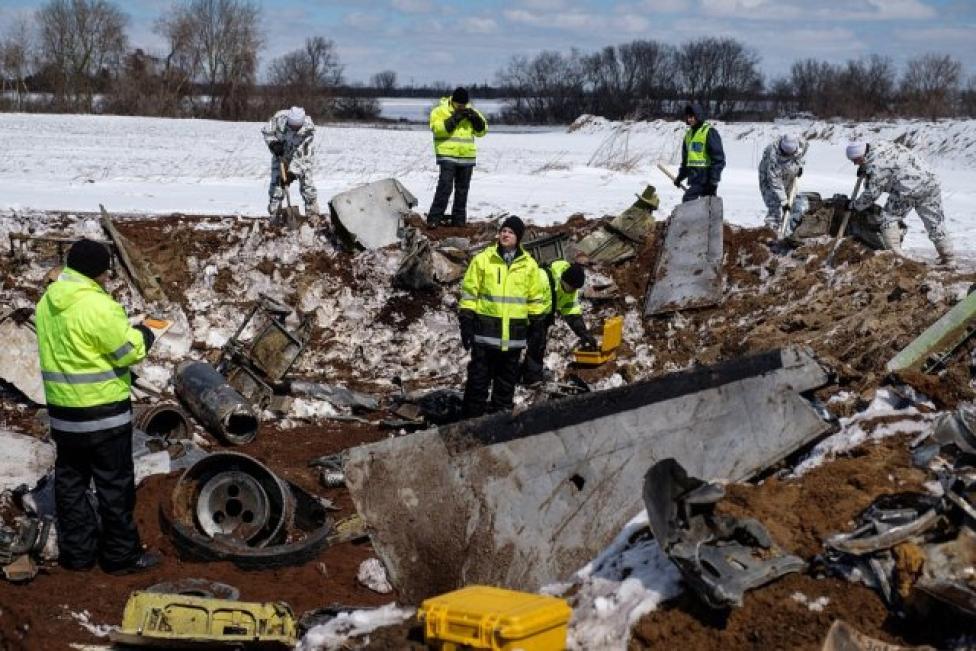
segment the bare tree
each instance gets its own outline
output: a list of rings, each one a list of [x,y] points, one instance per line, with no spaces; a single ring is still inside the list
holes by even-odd
[[[343,82],[342,67],[334,41],[321,37],[307,38],[303,48],[291,52],[271,62],[269,70],[269,83],[276,88],[277,100],[290,104],[301,105],[315,113],[332,113],[337,87]]]
[[[191,71],[190,78],[201,81],[207,94],[207,115],[236,119],[244,116],[256,78],[257,54],[264,43],[258,27],[260,15],[259,7],[250,0],[184,0],[159,21],[156,29],[168,42],[171,51],[167,57],[168,70],[179,76]]]
[[[555,51],[543,51],[531,60],[524,56],[514,56],[506,68],[497,74],[498,83],[506,88],[509,96],[503,115],[505,119],[538,123],[570,122],[586,110],[585,76],[580,53],[574,49],[567,56]]]
[[[631,109],[637,117],[652,117],[664,114],[666,101],[676,95],[677,59],[677,50],[673,47],[649,40],[636,40],[618,47],[618,56],[624,71],[624,78],[632,81],[632,94],[635,104]]]
[[[909,61],[901,81],[900,90],[905,109],[912,114],[923,115],[933,120],[954,114],[956,97],[959,92],[962,69],[962,63],[949,56],[929,53],[913,59]]]
[[[840,114],[853,119],[862,120],[888,115],[892,113],[896,74],[891,58],[872,55],[866,59],[850,60],[835,78],[836,86],[831,93],[835,98],[836,105],[840,108]]]
[[[976,117],[976,75],[972,75],[968,80],[965,87],[960,94],[960,108],[963,115],[969,117]]]
[[[55,103],[63,108],[92,110],[94,93],[99,84],[110,78],[118,69],[127,47],[125,29],[128,17],[106,0],[50,0],[35,13],[39,27],[40,55],[55,93]]]
[[[13,20],[4,31],[3,39],[0,43],[0,86],[4,92],[8,90],[8,83],[15,93],[14,107],[18,110],[23,110],[28,92],[27,77],[33,73],[34,67],[34,58],[32,36],[32,25],[27,16],[21,15]]]
[[[839,74],[838,70],[828,63],[811,59],[793,62],[789,80],[798,110],[811,112],[820,117],[827,117],[833,115],[838,115],[834,94],[837,89],[836,79]]]
[[[369,83],[372,87],[385,94],[394,90],[397,86],[397,75],[395,71],[391,70],[386,70],[373,74]]]
[[[762,77],[758,69],[760,58],[754,51],[735,39],[706,37],[682,44],[678,53],[678,67],[684,93],[691,99],[700,102],[711,114],[724,115],[736,108],[736,102],[762,91]]]

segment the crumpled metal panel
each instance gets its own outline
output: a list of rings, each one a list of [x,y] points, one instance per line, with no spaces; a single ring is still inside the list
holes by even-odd
[[[347,486],[394,584],[408,604],[473,582],[529,590],[566,578],[595,556],[644,505],[638,488],[649,465],[672,456],[698,478],[742,480],[773,464],[826,431],[827,425],[798,393],[826,384],[828,376],[805,349],[788,348],[657,378],[614,389],[539,404],[519,414],[498,414],[353,448],[344,466]]]
[[[651,315],[716,305],[721,301],[725,285],[725,276],[722,263],[723,253],[723,205],[720,197],[703,197],[694,201],[682,203],[675,208],[667,223],[667,229],[664,241],[647,295],[644,315]]]
[[[336,195],[329,202],[333,224],[340,235],[351,245],[358,245],[368,249],[382,248],[399,241],[399,233],[404,215],[409,214],[411,208],[417,204],[417,200],[397,179],[389,178],[364,185]]]

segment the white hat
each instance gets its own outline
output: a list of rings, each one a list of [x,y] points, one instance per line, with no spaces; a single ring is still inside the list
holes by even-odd
[[[856,141],[848,144],[846,148],[846,155],[848,159],[852,161],[852,162],[864,157],[866,153],[867,147],[866,143],[862,141]]]
[[[799,141],[795,136],[789,134],[781,136],[779,143],[779,148],[782,153],[786,155],[791,156],[797,152],[799,147]]]
[[[306,113],[302,107],[293,106],[289,110],[287,116],[287,125],[295,129],[300,128],[304,123]]]

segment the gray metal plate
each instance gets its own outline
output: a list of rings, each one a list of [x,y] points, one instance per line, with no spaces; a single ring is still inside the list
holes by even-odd
[[[403,218],[417,202],[416,198],[401,184],[395,179],[389,178],[364,185],[336,195],[329,202],[334,225],[345,235],[359,245],[368,249],[381,248],[399,241],[398,231]]]
[[[723,207],[721,197],[703,197],[696,200],[678,205],[669,218],[664,242],[647,295],[645,310],[645,316],[713,305],[721,301],[725,285],[725,277],[722,263],[723,253]]]

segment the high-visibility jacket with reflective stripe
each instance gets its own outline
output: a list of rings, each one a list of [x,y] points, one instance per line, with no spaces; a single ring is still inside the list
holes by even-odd
[[[709,123],[705,122],[696,130],[688,129],[684,138],[684,144],[686,151],[686,166],[690,168],[702,168],[711,166],[711,158],[707,151],[706,144],[708,133],[712,127]]]
[[[58,279],[50,285],[37,305],[35,321],[43,383],[47,403],[53,407],[85,408],[129,401],[131,381],[129,367],[146,356],[146,342],[141,332],[131,327],[123,307],[91,279],[67,267]],[[89,426],[60,427],[52,421],[52,426],[63,431],[92,431],[78,428]],[[103,424],[108,428],[120,425],[118,414]]]
[[[561,279],[562,274],[570,267],[570,263],[564,260],[556,260],[547,267],[540,268],[538,277],[543,289],[543,314],[550,314],[553,310],[553,296],[555,296],[555,312],[563,316],[582,315],[582,310],[578,299],[579,289],[568,292],[563,290]]]
[[[482,114],[478,112],[484,122],[485,128],[480,131],[476,131],[470,121],[466,119],[461,120],[453,132],[447,132],[444,122],[453,115],[454,111],[449,97],[442,97],[440,102],[430,113],[429,122],[433,135],[434,148],[437,162],[448,161],[464,164],[474,164],[476,159],[476,147],[475,138],[484,136],[487,132],[487,122]]]
[[[473,258],[462,281],[459,309],[473,312],[476,320],[475,343],[504,350],[525,348],[527,341],[529,319],[543,315],[544,294],[538,280],[539,269],[536,261],[520,247],[511,265],[506,264],[496,245],[486,248]]]

